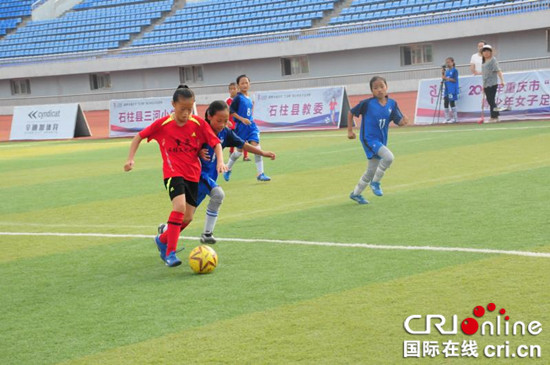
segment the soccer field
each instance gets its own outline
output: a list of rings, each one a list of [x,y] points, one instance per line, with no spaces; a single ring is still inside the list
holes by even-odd
[[[219,180],[226,193],[216,231],[219,267],[210,275],[194,275],[186,264],[168,269],[160,260],[152,238],[159,223],[165,221],[172,206],[162,183],[161,159],[156,142],[141,145],[133,172],[123,173],[130,140],[86,140],[0,144],[0,294],[0,364],[215,364],[219,363],[250,364],[360,364],[512,362],[518,345],[539,345],[542,357],[523,359],[526,363],[550,363],[550,121],[482,125],[390,129],[389,146],[397,158],[383,180],[384,198],[365,192],[371,203],[362,207],[347,197],[366,167],[366,158],[358,140],[347,140],[345,131],[263,134],[262,147],[277,152],[277,160],[264,162],[273,182],[256,183],[254,162],[237,162],[230,182]],[[442,335],[431,325],[431,335],[412,335],[404,329],[405,318],[415,314],[424,316],[410,323],[414,330],[422,331],[426,314],[439,314],[448,318],[444,328],[450,331],[453,314],[458,316],[458,328],[474,307],[491,303],[506,310],[510,323],[539,321],[543,331],[537,335],[463,335]],[[458,343],[458,357],[404,358],[404,341],[438,341],[440,351],[449,339]],[[182,260],[196,244],[203,227],[206,203],[202,205],[180,242]],[[508,345],[510,356],[503,350],[497,360],[483,355],[486,345]],[[475,340],[478,347],[477,361],[461,353],[463,341]],[[494,312],[480,320],[506,322]]]

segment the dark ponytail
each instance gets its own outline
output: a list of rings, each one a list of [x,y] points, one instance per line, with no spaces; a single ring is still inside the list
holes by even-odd
[[[209,124],[210,122],[210,118],[219,112],[224,110],[228,110],[228,106],[226,102],[221,100],[216,100],[211,103],[208,107],[205,113],[205,119]]]
[[[185,99],[186,100],[195,98],[195,95],[193,91],[186,85],[179,85],[173,95],[173,102],[177,102],[181,99]]]

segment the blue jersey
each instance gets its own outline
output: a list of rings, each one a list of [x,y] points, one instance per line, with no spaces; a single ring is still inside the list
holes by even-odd
[[[253,104],[251,99],[243,94],[239,92],[232,102],[230,106],[230,110],[231,114],[236,113],[242,118],[250,119],[251,124],[247,125],[234,118],[236,125],[235,131],[239,137],[245,141],[254,141],[259,143],[259,130],[254,122],[252,114]]]
[[[399,124],[403,118],[396,101],[388,98],[384,106],[375,98],[370,98],[362,101],[350,111],[356,117],[362,116],[362,120],[360,132],[360,139],[369,159],[375,157],[381,146],[387,145],[389,124],[392,122]]]
[[[458,75],[458,71],[455,69],[457,68],[454,68],[446,70],[445,75],[446,78],[451,78],[455,80],[455,82],[447,81],[445,81],[445,95],[447,95],[451,94],[455,96],[458,95],[459,90]]]
[[[208,149],[208,152],[211,157],[210,161],[201,160],[202,166],[201,175],[201,179],[205,180],[210,179],[216,181],[218,176],[216,159],[215,153],[213,148],[207,145],[205,145],[202,147]],[[222,148],[229,147],[235,147],[240,149],[244,147],[245,142],[239,137],[233,131],[228,128],[225,128],[216,136],[220,139]]]

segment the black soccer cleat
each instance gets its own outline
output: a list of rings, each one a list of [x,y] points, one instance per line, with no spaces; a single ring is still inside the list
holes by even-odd
[[[201,235],[200,242],[204,244],[214,244],[217,242],[215,238],[212,233],[202,233]]]

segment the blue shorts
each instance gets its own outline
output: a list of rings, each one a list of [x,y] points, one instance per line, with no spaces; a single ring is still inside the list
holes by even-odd
[[[380,159],[380,158],[377,154],[381,147],[384,146],[383,142],[379,141],[369,141],[367,142],[362,142],[363,147],[367,157],[369,160],[373,158]]]
[[[254,122],[250,125],[246,125],[242,123],[238,123],[238,124],[235,131],[238,136],[243,140],[246,142],[255,142],[259,144],[260,142],[260,132]]]
[[[457,101],[458,99],[458,95],[455,93],[445,93],[444,97],[448,99],[450,101]]]
[[[198,207],[208,194],[209,196],[211,191],[211,190],[219,186],[216,181],[211,178],[206,178],[201,176],[201,178],[198,185],[197,206]]]

